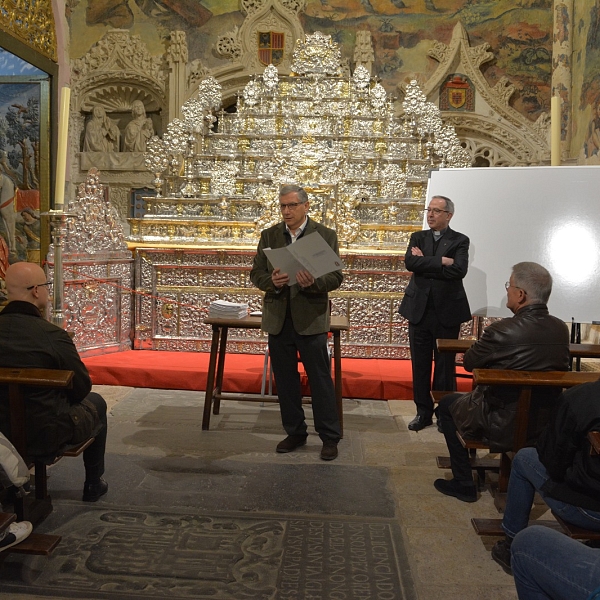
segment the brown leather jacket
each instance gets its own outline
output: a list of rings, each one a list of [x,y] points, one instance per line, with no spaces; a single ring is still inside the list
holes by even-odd
[[[569,367],[569,332],[565,323],[549,314],[545,304],[535,304],[524,307],[513,316],[493,323],[485,329],[480,339],[464,354],[464,368],[469,371],[479,368],[545,371],[555,370],[566,371]],[[519,388],[512,386],[478,386],[475,390],[457,399],[449,408],[459,433],[468,438],[489,440],[491,452],[507,451],[512,447],[516,409]],[[528,443],[533,443],[546,423],[560,393],[560,389],[550,388],[539,388],[532,393],[532,410],[529,421]]]

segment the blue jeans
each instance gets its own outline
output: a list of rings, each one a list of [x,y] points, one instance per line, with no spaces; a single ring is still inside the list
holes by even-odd
[[[543,526],[532,526],[521,531],[515,538],[511,546],[511,564],[519,600],[590,600],[600,594],[600,549],[591,548],[578,541],[574,540],[559,532]]]
[[[600,512],[588,510],[574,506],[553,498],[540,490],[549,477],[545,468],[539,459],[536,448],[523,448],[514,456],[507,492],[507,502],[502,523],[502,527],[508,537],[513,538],[521,531],[527,527],[535,493],[537,490],[549,507],[566,522],[587,529],[600,531]]]

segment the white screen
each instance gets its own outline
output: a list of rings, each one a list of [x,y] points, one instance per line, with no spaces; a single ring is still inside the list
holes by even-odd
[[[427,198],[437,195],[447,196],[455,202],[455,212],[450,227],[470,237],[469,270],[465,280],[465,286],[473,315],[486,316],[508,316],[512,313],[505,308],[506,297],[504,284],[509,278],[512,265],[522,261],[534,261],[546,267],[553,276],[553,290],[548,304],[550,312],[563,320],[584,323],[600,320],[600,166],[538,167],[445,169],[431,172]]]

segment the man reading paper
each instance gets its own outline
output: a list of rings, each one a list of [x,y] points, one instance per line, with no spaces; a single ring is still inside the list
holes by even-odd
[[[338,255],[338,242],[336,232],[308,218],[309,202],[306,191],[298,185],[285,185],[280,188],[279,199],[283,222],[262,231],[250,276],[252,282],[265,293],[262,314],[262,329],[268,333],[269,350],[278,394],[282,421],[287,437],[277,445],[277,452],[290,452],[305,444],[308,435],[302,403],[300,376],[298,372],[298,353],[305,368],[310,385],[315,428],[323,444],[320,456],[323,460],[334,460],[338,454],[337,446],[341,433],[327,348],[327,334],[330,328],[330,317],[328,293],[338,288],[343,280],[341,268],[315,278],[308,270],[302,269],[296,273],[296,283],[292,283],[289,274],[271,266],[264,249],[283,248],[310,234],[318,233]]]

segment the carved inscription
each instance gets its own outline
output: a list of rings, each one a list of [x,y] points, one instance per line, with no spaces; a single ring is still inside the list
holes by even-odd
[[[277,600],[399,600],[403,598],[390,527],[384,523],[354,523],[318,520],[290,520],[287,525],[284,540],[284,550],[278,583]]]

